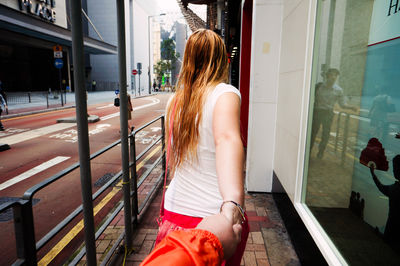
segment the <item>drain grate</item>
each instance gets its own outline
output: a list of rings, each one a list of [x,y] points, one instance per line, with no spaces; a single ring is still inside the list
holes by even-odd
[[[94,185],[96,187],[100,187],[107,183],[109,180],[115,176],[115,174],[111,173],[107,173],[104,175],[95,182]],[[116,185],[116,182],[115,182],[111,185],[114,186]]]
[[[0,222],[5,222],[9,221],[13,219],[13,210],[14,209],[10,208],[8,209],[2,213],[0,213]],[[13,197],[0,197],[0,205],[4,203],[10,202],[14,202],[19,200],[21,198]],[[37,204],[40,200],[38,199],[33,199],[32,202],[33,205]]]

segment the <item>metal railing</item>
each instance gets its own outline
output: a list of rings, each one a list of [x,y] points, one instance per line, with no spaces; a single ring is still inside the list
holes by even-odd
[[[55,90],[51,92],[44,91],[24,92],[7,92],[7,103],[11,108],[13,105],[30,104],[43,104],[45,101],[48,109],[50,105],[61,104],[62,106],[67,103],[66,98],[66,91],[60,92],[59,90]]]
[[[132,225],[124,225],[131,226],[138,223],[138,216],[145,212],[156,192],[162,183],[162,178],[165,172],[165,156],[164,149],[165,145],[164,126],[164,116],[162,115],[135,130],[128,136],[129,140],[130,160],[129,164],[130,170],[131,188],[130,199],[132,202]],[[80,167],[79,162],[63,170],[40,183],[28,189],[19,200],[5,203],[0,206],[0,214],[11,208],[13,209],[14,217],[15,237],[17,249],[17,259],[13,265],[37,265],[37,252],[41,249],[52,239],[75,218],[82,212],[83,206],[81,205],[73,211],[63,220],[53,228],[43,237],[36,243],[35,238],[32,198],[36,193]],[[135,141],[137,133],[160,120],[162,128],[161,135],[151,143],[137,156]],[[160,163],[162,162],[162,171],[153,187],[144,200],[140,207],[138,207],[138,188]],[[156,146],[162,144],[161,154],[147,170],[143,173],[138,182],[136,163],[146,154]],[[127,203],[120,201],[95,234],[95,240],[97,240],[111,222]],[[121,179],[122,175],[122,171],[120,171],[98,190],[92,196],[92,200],[95,200],[115,182]],[[118,140],[91,155],[90,160],[94,159],[120,144],[122,140]],[[122,233],[116,242],[106,255],[102,265],[108,262],[124,237],[124,233]],[[85,247],[83,247],[69,265],[75,265],[82,259],[85,254]]]

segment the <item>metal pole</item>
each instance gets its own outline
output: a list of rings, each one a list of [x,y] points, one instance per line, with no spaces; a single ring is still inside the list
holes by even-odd
[[[61,101],[61,105],[64,106],[63,97],[62,85],[61,76],[61,69],[59,69],[59,81],[60,91]]]
[[[162,163],[163,171],[167,170],[166,169],[166,165],[165,142],[165,116],[161,117],[161,125],[162,131],[161,133],[163,137],[162,138],[162,153],[163,151]],[[165,173],[165,171],[163,175],[164,177]]]
[[[15,232],[17,248],[17,257],[20,259],[24,259],[26,265],[37,265],[36,245],[34,227],[34,220],[32,208],[32,203],[29,199],[29,201],[21,201],[21,205],[13,206]]]
[[[137,182],[137,178],[136,157],[135,136],[136,135],[132,134],[131,133],[130,140],[130,152],[132,165],[131,169],[132,187],[133,192],[134,192],[132,200],[132,213],[134,220],[135,224],[137,223],[138,207],[138,197]]]
[[[341,161],[342,165],[344,164],[345,160],[346,153],[347,149],[348,136],[349,122],[350,116],[347,112],[346,115],[346,117],[344,130],[343,143],[342,156]]]
[[[119,78],[120,90],[120,117],[121,139],[122,168],[123,176],[124,209],[125,229],[125,245],[129,251],[132,247],[132,226],[131,217],[130,190],[129,165],[129,154],[128,131],[128,106],[127,91],[126,56],[125,24],[125,13],[124,0],[116,0],[117,14],[118,47]]]
[[[96,257],[95,236],[93,210],[92,193],[91,179],[90,158],[87,112],[86,92],[85,87],[85,68],[84,61],[83,36],[81,10],[81,1],[70,1],[71,9],[71,21],[72,45],[74,72],[74,80],[76,111],[76,115],[78,134],[80,170],[81,185],[83,205],[85,235],[86,255],[87,265],[96,265]]]
[[[149,94],[151,94],[151,70],[150,63],[151,65],[150,54],[151,56],[150,47],[150,17],[152,16],[148,16],[148,55],[149,59],[148,72],[148,80],[149,90]]]

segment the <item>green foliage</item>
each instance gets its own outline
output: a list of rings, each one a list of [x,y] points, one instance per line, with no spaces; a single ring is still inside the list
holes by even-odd
[[[154,67],[154,68],[159,80],[161,79],[161,77],[167,73],[170,73],[175,67],[175,63],[179,57],[179,53],[175,53],[175,44],[173,40],[171,39],[167,39],[162,41],[161,46],[161,60],[158,61]]]

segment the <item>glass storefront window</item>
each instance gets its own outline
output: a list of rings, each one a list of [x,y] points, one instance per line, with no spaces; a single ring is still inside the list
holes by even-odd
[[[303,189],[303,201],[307,206],[343,257],[351,265],[400,265],[400,63],[400,0],[320,0],[318,4],[313,64],[306,168]]]

